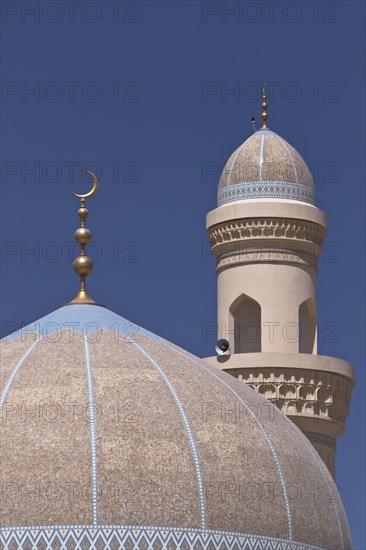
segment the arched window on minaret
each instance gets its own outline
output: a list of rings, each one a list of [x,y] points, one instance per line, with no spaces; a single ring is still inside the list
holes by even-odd
[[[316,354],[317,351],[316,346],[316,315],[315,306],[312,299],[310,298],[300,304],[299,311],[299,353],[303,353]]]
[[[261,308],[258,302],[251,298],[245,295],[241,295],[232,305],[230,309],[232,315],[234,319],[235,327],[235,353],[240,353],[261,352]]]

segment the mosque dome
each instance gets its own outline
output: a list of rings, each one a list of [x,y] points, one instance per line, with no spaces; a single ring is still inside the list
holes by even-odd
[[[287,141],[266,127],[257,131],[236,149],[227,162],[220,178],[218,189],[218,206],[237,201],[252,199],[283,199],[303,202],[315,205],[315,192],[313,179],[309,169],[300,154]]]
[[[201,549],[285,550],[347,549],[351,547],[346,517],[335,484],[318,454],[298,428],[267,400],[240,381],[178,347],[102,307],[83,303],[65,306],[3,340],[1,344],[1,514],[0,547],[5,550],[26,549]]]

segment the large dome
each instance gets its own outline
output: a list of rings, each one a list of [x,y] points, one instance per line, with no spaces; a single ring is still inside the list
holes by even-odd
[[[289,199],[314,204],[315,199],[313,178],[305,162],[297,151],[281,137],[267,129],[256,132],[234,151],[227,162],[220,179],[218,190],[218,206],[231,202],[240,200],[269,198],[274,199]]]
[[[4,549],[145,549],[206,548],[215,549],[276,550],[347,549],[351,547],[346,517],[335,485],[327,469],[303,434],[271,404],[246,385],[187,352],[99,306],[72,305],[61,308],[1,342],[1,396],[1,522],[0,547]]]

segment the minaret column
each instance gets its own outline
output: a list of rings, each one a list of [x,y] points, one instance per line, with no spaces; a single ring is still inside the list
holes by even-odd
[[[316,337],[316,290],[312,269],[298,268],[290,263],[283,266],[278,265],[255,263],[232,266],[218,271],[218,336],[229,341],[232,352],[240,350],[249,351],[249,347],[252,341],[252,351],[297,353],[301,348],[310,353],[316,353],[317,346]],[[301,308],[303,303],[310,303],[307,323],[300,325],[299,318]],[[256,316],[255,312],[256,306],[250,307],[254,300],[260,313]],[[260,346],[254,346],[255,340]]]
[[[207,230],[216,260],[218,283],[218,339],[227,339],[230,345],[230,354],[209,358],[208,361],[236,377],[270,400],[303,431],[335,478],[336,438],[344,432],[354,378],[352,366],[343,360],[317,355],[316,281],[318,260],[326,230],[326,215],[315,206],[297,201],[263,200],[233,201],[210,212],[207,217]]]
[[[207,229],[217,263],[218,287],[218,336],[229,340],[232,353],[250,351],[293,353],[299,352],[316,353],[316,278],[318,257],[326,230],[326,219],[324,213],[313,206],[288,201],[280,202],[261,201],[243,202],[221,206],[208,214]]]
[[[327,226],[325,213],[315,207],[315,185],[309,169],[297,150],[280,136],[268,128],[267,93],[264,84],[262,107],[262,127],[255,132],[255,119],[252,118],[254,133],[233,152],[226,164],[219,181],[217,199],[218,207],[207,214],[206,227],[216,264],[218,283],[218,341],[216,348],[218,355],[206,359],[250,386],[273,403],[299,427],[315,448],[335,478],[336,438],[343,433],[354,382],[353,366],[343,360],[317,355],[317,321],[316,282],[318,261]]]

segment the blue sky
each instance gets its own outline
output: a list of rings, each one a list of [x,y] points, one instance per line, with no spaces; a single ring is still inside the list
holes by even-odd
[[[90,167],[100,176],[100,191],[88,204],[94,245],[89,253],[97,260],[88,286],[93,297],[121,315],[203,357],[212,355],[216,337],[203,338],[203,324],[216,321],[216,280],[214,259],[206,252],[205,213],[215,208],[217,183],[222,166],[236,147],[252,133],[250,118],[260,114],[259,91],[264,79],[269,83],[269,126],[298,149],[315,174],[318,206],[329,214],[329,229],[318,275],[319,353],[343,358],[355,364],[357,380],[345,434],[338,440],[337,480],[349,519],[355,550],[364,550],[364,430],[364,328],[365,84],[365,2],[222,2],[176,1],[39,3],[2,1],[2,83],[1,218],[2,262],[1,309],[3,334],[10,325],[31,322],[73,298],[79,284],[71,269],[73,232],[78,225],[77,202],[69,193],[70,186],[83,193],[88,187],[79,170]],[[336,336],[330,339],[329,326],[336,326]]]

